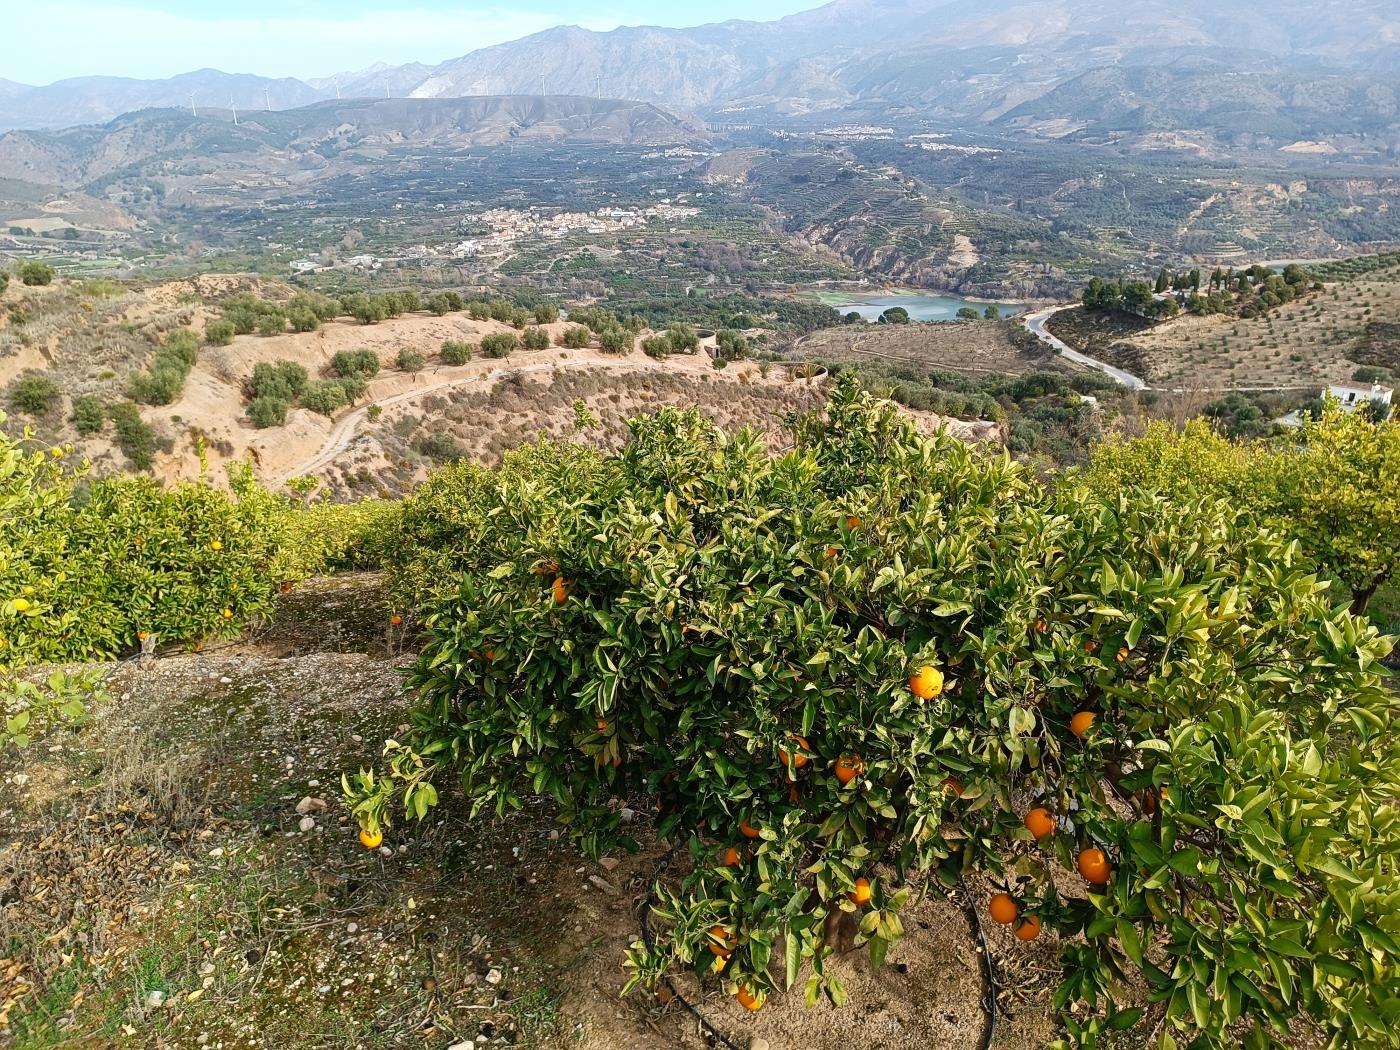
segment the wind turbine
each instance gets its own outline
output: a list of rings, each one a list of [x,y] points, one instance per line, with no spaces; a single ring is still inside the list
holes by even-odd
[[[596,74],[597,92],[597,99],[601,100],[603,96],[602,91],[602,81],[603,79],[601,74]]]
[[[239,126],[236,104],[232,96],[230,98],[230,105],[232,112],[234,126]]]
[[[541,87],[540,93],[543,97],[546,93],[546,74],[542,72],[540,75]]]
[[[390,90],[387,78],[384,82],[385,98],[388,99],[390,98]]]
[[[341,89],[339,80],[339,76],[337,75],[334,81],[336,90],[336,97],[338,101],[342,98],[341,93]]]
[[[190,92],[188,96],[189,97],[192,116],[197,117],[197,112],[194,100],[194,93]]]
[[[270,96],[270,92],[266,85],[264,90],[265,98],[266,111],[271,113]]]

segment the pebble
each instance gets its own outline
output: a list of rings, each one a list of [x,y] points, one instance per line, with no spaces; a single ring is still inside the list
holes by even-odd
[[[454,1043],[449,1046],[446,1050],[474,1050],[475,1044],[473,1040],[467,1040]]]
[[[611,882],[596,875],[589,875],[589,882],[598,889],[615,896],[619,891]]]
[[[220,684],[229,685],[227,684],[232,684],[232,678],[225,676],[221,676],[219,679]]]
[[[306,832],[313,830],[316,825],[316,821],[311,816],[303,816],[299,823],[299,831]]]
[[[623,823],[630,823],[635,819],[636,813],[632,808],[622,808],[619,813],[619,817]]]
[[[770,1043],[766,1038],[760,1037],[756,1037],[749,1043],[749,1050],[770,1050]]]
[[[304,815],[323,811],[327,808],[327,804],[324,799],[309,796],[305,796],[296,804],[296,812],[300,815]]]
[[[352,934],[357,932],[359,928],[358,924],[354,922],[350,922],[346,928],[347,932]]]
[[[148,1008],[154,1009],[158,1009],[162,1007],[166,997],[166,993],[161,990],[153,990],[146,996],[146,1004]]]
[[[599,863],[606,871],[611,872],[621,863],[617,858],[605,857],[599,860]]]
[[[488,972],[485,977],[486,982],[494,986],[500,984],[503,979],[503,975],[499,969],[493,967]]]

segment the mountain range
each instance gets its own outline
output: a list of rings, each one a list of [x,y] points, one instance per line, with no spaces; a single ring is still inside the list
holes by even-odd
[[[1049,119],[1096,125],[1094,81],[1075,83],[1086,74],[1122,73],[1110,100],[1167,110],[1173,98],[1222,91],[1221,77],[1248,73],[1249,87],[1279,100],[1257,103],[1270,110],[1299,110],[1276,129],[1285,138],[1345,110],[1349,126],[1369,130],[1395,126],[1400,103],[1400,16],[1393,0],[1277,0],[1265,8],[1205,0],[984,0],[836,0],[823,6],[771,22],[733,21],[689,28],[627,27],[604,33],[561,26],[438,64],[380,65],[319,80],[271,79],[205,69],[161,80],[82,76],[38,88],[0,80],[0,130],[100,123],[136,109],[163,107],[281,110],[333,98],[400,96],[420,98],[541,94],[622,98],[693,110],[713,119],[760,119],[765,115],[849,111],[876,116],[913,109],[950,120],[1028,125]],[[1349,97],[1336,98],[1336,75],[1344,73]],[[1247,125],[1227,113],[1224,123]]]

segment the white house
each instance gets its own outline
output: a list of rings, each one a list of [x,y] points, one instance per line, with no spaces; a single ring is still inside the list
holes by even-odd
[[[1362,404],[1377,401],[1388,407],[1392,404],[1393,389],[1376,383],[1369,384],[1353,383],[1334,383],[1329,385],[1328,392],[1329,396],[1337,399],[1345,411],[1352,411]]]

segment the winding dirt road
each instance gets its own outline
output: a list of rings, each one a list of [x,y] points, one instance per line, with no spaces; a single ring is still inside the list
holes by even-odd
[[[1072,308],[1069,304],[1045,308],[1025,315],[1021,319],[1026,328],[1039,339],[1054,348],[1056,352],[1070,360],[1108,375],[1121,385],[1132,390],[1147,390],[1147,384],[1139,377],[1075,350],[1052,334],[1046,326],[1049,319],[1060,311]]]

